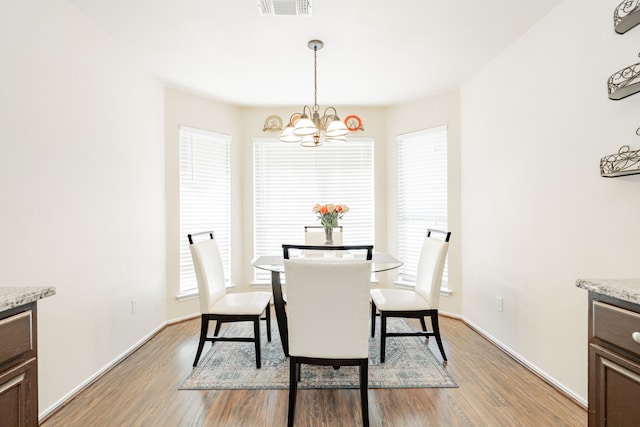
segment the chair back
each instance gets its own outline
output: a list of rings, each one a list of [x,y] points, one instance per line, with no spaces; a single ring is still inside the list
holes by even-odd
[[[305,244],[310,245],[323,245],[325,240],[324,227],[322,226],[305,226]],[[343,245],[343,226],[338,226],[333,228],[333,239],[335,245]]]
[[[451,233],[438,230],[429,229],[426,237],[423,243],[417,267],[415,291],[428,300],[432,309],[437,309],[439,305],[440,290],[448,248]],[[441,234],[446,235],[442,239],[432,236],[432,234]]]
[[[319,245],[282,244],[284,259],[289,259],[295,257],[307,256],[311,253],[315,259],[320,258],[321,262],[328,257],[323,255],[331,254],[332,257],[337,258],[351,259],[356,258],[372,260],[373,256],[373,245],[333,245],[331,246]],[[321,257],[317,257],[318,253]]]
[[[218,246],[216,241],[213,237],[213,232],[206,232],[189,235],[190,247],[197,282],[201,313],[208,313],[210,308],[213,303],[226,294],[225,280],[224,275],[224,269]],[[210,239],[194,242],[192,237],[201,234],[210,234]]]
[[[309,260],[303,258],[289,259],[285,256],[284,265],[287,290],[287,301],[289,354],[293,356],[331,359],[354,358],[368,358],[369,299],[371,268],[372,260],[360,259],[335,259],[321,262]]]

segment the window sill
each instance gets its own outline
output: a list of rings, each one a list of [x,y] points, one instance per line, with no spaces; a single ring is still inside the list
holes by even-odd
[[[191,290],[193,291],[189,291],[176,295],[176,300],[180,302],[186,301],[199,298],[198,297],[198,290]],[[227,291],[234,289],[236,286],[235,284],[225,286]]]
[[[250,283],[250,286],[255,289],[264,289],[266,288],[271,289],[271,282],[269,281],[255,281]],[[379,280],[375,279],[371,279],[371,285],[374,286],[378,285],[380,283]],[[282,286],[286,286],[286,282],[282,281]]]
[[[398,288],[405,289],[409,289],[414,290],[415,286],[414,282],[402,281],[395,281],[394,283]],[[442,284],[440,291],[440,295],[443,296],[451,296],[453,292],[452,290],[447,287],[447,284]]]
[[[198,294],[197,290],[195,291],[191,291],[183,293],[181,293],[177,295],[176,296],[177,301],[181,302],[198,298]]]
[[[271,282],[269,281],[259,281],[255,282],[251,282],[250,285],[252,288],[259,289],[271,288]]]

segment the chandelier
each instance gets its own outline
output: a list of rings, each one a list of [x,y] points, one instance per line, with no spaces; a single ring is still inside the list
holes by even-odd
[[[320,145],[324,142],[346,142],[346,136],[349,131],[345,125],[338,116],[335,108],[330,106],[325,109],[322,115],[320,115],[320,108],[317,102],[317,51],[323,48],[323,42],[319,40],[312,40],[308,42],[308,47],[314,51],[314,103],[312,107],[305,105],[301,113],[296,113],[292,114],[287,125],[282,132],[280,139],[283,142],[300,143],[300,145],[307,147],[316,147]]]

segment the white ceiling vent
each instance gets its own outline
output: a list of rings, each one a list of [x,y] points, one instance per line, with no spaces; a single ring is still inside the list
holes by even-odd
[[[258,0],[258,8],[261,16],[311,16],[312,8],[312,0]]]

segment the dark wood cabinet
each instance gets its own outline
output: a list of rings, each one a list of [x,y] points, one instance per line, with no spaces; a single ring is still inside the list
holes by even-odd
[[[616,426],[614,427],[637,426],[640,421],[640,305],[608,296],[590,292],[589,297],[589,427]]]
[[[38,401],[37,394],[38,390],[37,373],[37,318],[36,302],[0,312],[0,427],[29,427],[38,425]]]

